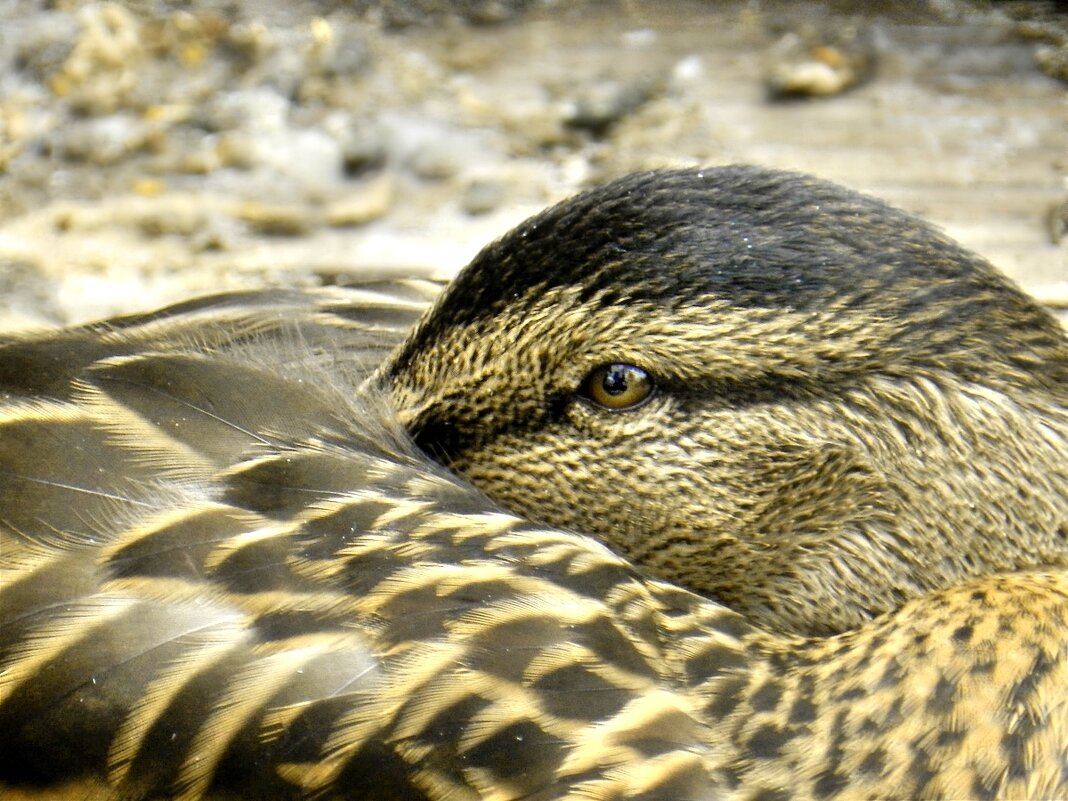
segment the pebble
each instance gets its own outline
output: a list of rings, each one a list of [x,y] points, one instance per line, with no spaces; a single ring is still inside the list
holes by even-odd
[[[188,239],[191,249],[197,253],[232,251],[242,232],[238,229],[242,226],[238,221],[231,217],[219,214],[206,214],[201,226],[192,232]]]
[[[365,28],[350,25],[332,25],[328,19],[317,17],[310,24],[311,42],[308,48],[308,62],[310,68],[324,75],[350,79],[369,69],[374,63]]]
[[[277,40],[265,23],[259,20],[237,22],[229,28],[226,42],[229,51],[236,61],[235,66],[238,72],[246,72],[262,64],[277,47]]]
[[[58,96],[66,99],[73,107],[86,114],[99,115],[110,113],[123,106],[132,95],[138,84],[139,68],[148,55],[143,46],[140,24],[130,9],[118,3],[101,3],[82,6],[78,12],[79,32],[69,56],[58,71],[52,74],[49,82],[52,90]]]
[[[1061,202],[1053,204],[1049,209],[1047,215],[1047,222],[1051,243],[1059,245],[1068,241],[1068,199]]]
[[[167,188],[166,182],[158,178],[139,177],[130,181],[130,188],[132,192],[143,197],[157,197],[165,192]]]
[[[499,208],[505,197],[505,189],[501,182],[493,179],[475,179],[467,184],[461,197],[461,207],[467,215],[475,216],[489,213]]]
[[[348,227],[362,225],[385,216],[392,207],[396,192],[395,181],[391,174],[386,173],[371,180],[357,190],[329,204],[326,214],[327,223],[333,227]]]
[[[567,127],[588,132],[595,136],[603,136],[622,118],[636,110],[654,95],[657,82],[646,78],[639,77],[626,80],[607,78],[589,84],[579,90],[577,95],[563,104],[562,117]]]
[[[341,146],[335,139],[323,131],[312,128],[288,128],[273,134],[249,135],[249,143],[254,152],[253,163],[257,166],[263,167],[302,186],[306,195],[313,196],[328,194],[343,178],[343,158]]]
[[[211,130],[225,132],[218,137],[216,155],[222,164],[247,170],[264,170],[288,180],[303,188],[307,195],[323,195],[343,179],[345,158],[342,147],[335,136],[317,128],[293,126],[290,121],[292,103],[274,88],[265,86],[223,93],[202,114],[203,123]]]
[[[280,131],[287,127],[290,102],[281,92],[271,86],[260,86],[251,88],[220,92],[203,108],[198,122],[211,131],[246,130]]]
[[[15,64],[19,70],[41,81],[46,81],[53,74],[60,70],[73,49],[80,27],[78,21],[74,15],[64,11],[47,11],[11,31],[15,45]]]
[[[447,142],[440,142],[428,141],[416,150],[408,161],[407,167],[417,177],[428,180],[439,181],[451,178],[458,172],[460,165],[456,150]]]
[[[346,176],[354,177],[371,170],[379,169],[385,165],[388,154],[388,147],[384,133],[379,126],[368,122],[360,124],[350,123],[336,135],[340,145],[343,169]]]
[[[150,238],[155,238],[168,235],[191,236],[203,228],[207,217],[201,209],[187,204],[172,203],[163,208],[147,211],[139,216],[136,221],[138,228],[143,235]]]
[[[252,233],[269,236],[294,237],[308,234],[318,226],[318,221],[307,207],[300,205],[267,203],[256,201],[246,201],[237,206],[236,217],[246,224]]]
[[[875,54],[870,30],[847,25],[830,30],[819,30],[809,25],[802,25],[799,29],[786,33],[773,45],[765,56],[765,84],[772,98],[828,97],[838,94],[857,85],[871,77],[874,68]]]
[[[86,162],[101,166],[114,165],[145,146],[149,137],[149,127],[141,118],[129,113],[113,113],[105,116],[71,121],[56,133],[57,138],[53,145],[54,152],[69,160]]]
[[[1046,74],[1063,82],[1068,82],[1068,42],[1057,45],[1046,45],[1038,47],[1035,52],[1035,61]]]

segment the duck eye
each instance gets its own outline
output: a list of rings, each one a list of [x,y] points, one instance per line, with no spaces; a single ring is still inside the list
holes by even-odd
[[[580,394],[597,405],[610,410],[626,410],[636,408],[642,404],[652,395],[655,385],[651,375],[643,369],[634,365],[621,363],[612,363],[594,369],[584,380],[580,388]]]

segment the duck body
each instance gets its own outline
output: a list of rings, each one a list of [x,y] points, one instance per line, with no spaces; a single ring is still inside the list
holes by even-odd
[[[225,296],[101,325],[0,340],[0,799],[541,799],[1068,798],[1068,574],[1055,563],[947,581],[837,634],[798,635],[788,623],[765,622],[644,572],[591,536],[514,514],[422,454],[411,386],[399,380],[406,359],[412,376],[428,376],[429,355],[418,347],[458,297],[450,290],[392,358],[386,350],[401,341],[436,288],[404,282],[339,292]]]

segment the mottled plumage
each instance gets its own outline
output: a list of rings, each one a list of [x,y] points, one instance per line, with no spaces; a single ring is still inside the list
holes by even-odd
[[[428,376],[427,332],[444,341],[457,329],[455,289],[378,378],[366,375],[404,335],[437,288],[421,282],[392,282],[350,290],[225,296],[91,327],[0,339],[0,798],[187,799],[668,800],[914,797],[1068,797],[1068,577],[1061,566],[960,578],[840,634],[801,637],[641,572],[589,535],[526,520],[500,507],[417,451],[398,421],[414,422],[412,395],[397,376]],[[511,399],[541,380],[518,358]],[[593,197],[610,203],[627,185],[561,207],[579,214]],[[601,461],[586,467],[625,475],[626,462]],[[471,311],[493,335],[502,318]],[[473,394],[441,395],[460,409]],[[637,299],[620,290],[612,302],[623,308]],[[466,429],[459,425],[448,445],[461,448]],[[502,252],[507,239],[473,268]]]
[[[765,625],[802,634],[837,634],[899,607],[904,600],[995,572],[1068,564],[1068,337],[1055,319],[993,268],[923,222],[876,200],[806,176],[748,167],[637,174],[548,210],[486,249],[454,283],[386,370],[399,413],[423,447],[507,507],[533,519],[597,535],[647,569],[709,595]],[[583,381],[603,364],[635,364],[650,374],[658,389],[645,405],[629,411],[604,409],[582,396]]]

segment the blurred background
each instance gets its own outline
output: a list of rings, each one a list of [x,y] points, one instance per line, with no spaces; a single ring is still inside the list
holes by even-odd
[[[883,197],[939,224],[1053,306],[1068,308],[1068,7],[1050,2],[978,3],[950,0],[887,3],[640,0],[316,2],[309,0],[95,3],[0,0],[0,329],[76,322],[153,307],[201,293],[254,286],[327,284],[389,273],[449,277],[481,247],[529,214],[584,187],[640,168],[748,162],[807,171]]]

